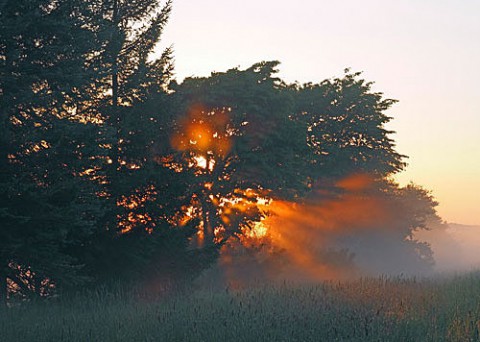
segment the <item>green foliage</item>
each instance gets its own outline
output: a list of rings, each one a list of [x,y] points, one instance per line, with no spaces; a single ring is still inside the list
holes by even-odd
[[[162,6],[159,0],[124,1],[120,0],[99,0],[90,2],[92,19],[88,27],[96,39],[88,56],[88,69],[96,73],[90,86],[92,97],[87,101],[93,104],[101,119],[97,127],[98,134],[93,144],[103,147],[103,151],[95,156],[98,161],[97,166],[90,175],[91,181],[97,181],[102,188],[102,196],[106,209],[96,233],[83,256],[88,269],[98,282],[136,278],[150,272],[146,269],[168,240],[179,254],[185,251],[186,242],[194,232],[189,228],[175,230],[171,220],[184,202],[180,195],[185,191],[185,181],[172,170],[164,167],[158,160],[162,158],[159,152],[170,148],[167,132],[170,127],[168,89],[172,71],[171,51],[167,48],[159,58],[151,59],[152,53],[158,42],[171,10],[171,1]]]
[[[371,84],[359,79],[360,73],[346,74],[343,79],[325,80],[319,84],[287,85],[275,76],[279,62],[262,62],[244,70],[232,69],[224,73],[213,73],[209,78],[191,78],[174,88],[179,105],[179,116],[184,115],[190,106],[199,104],[211,109],[229,107],[230,127],[234,132],[232,139],[234,145],[226,159],[234,159],[234,164],[229,171],[233,181],[255,189],[260,188],[271,189],[274,197],[294,198],[306,190],[311,183],[321,177],[333,177],[337,179],[356,173],[366,173],[383,178],[401,170],[404,166],[403,157],[394,150],[394,143],[390,136],[393,132],[386,130],[384,126],[390,119],[384,112],[396,101],[382,98],[382,93],[371,93]]]
[[[310,178],[308,161],[314,156],[306,143],[306,122],[292,117],[293,109],[292,99],[281,80],[275,77],[277,62],[261,62],[245,70],[231,69],[224,73],[214,73],[208,78],[188,78],[181,85],[171,86],[174,91],[172,96],[175,102],[176,124],[173,136],[180,134],[186,130],[185,120],[193,120],[187,124],[206,124],[210,130],[208,134],[224,138],[226,142],[217,141],[215,146],[207,148],[203,151],[192,145],[178,149],[181,152],[176,154],[176,160],[185,171],[199,175],[190,190],[191,196],[199,198],[199,210],[205,213],[203,221],[214,228],[219,227],[223,230],[222,241],[225,242],[230,236],[239,234],[242,227],[250,226],[260,218],[261,214],[255,206],[256,196],[293,198],[307,191]],[[218,207],[222,199],[231,199],[235,201],[245,201],[250,203],[249,210],[236,211],[225,220],[227,209]],[[196,159],[200,156],[215,163],[212,169],[199,170]],[[214,239],[211,233],[206,240]],[[191,111],[198,112],[191,118]],[[227,144],[228,148],[216,148]],[[248,190],[254,195],[244,194]]]
[[[1,165],[0,190],[0,236],[0,278],[1,298],[5,299],[6,280],[24,296],[30,293],[45,294],[45,283],[79,285],[84,279],[79,272],[81,268],[80,261],[72,252],[92,234],[96,219],[101,209],[97,207],[93,186],[74,176],[85,167],[83,140],[90,136],[89,126],[75,123],[69,119],[81,88],[88,80],[83,75],[83,57],[85,46],[77,43],[76,39],[82,40],[91,37],[74,14],[79,1],[60,1],[54,2],[37,0],[8,2],[0,10],[0,61],[1,65],[0,90],[1,115],[0,136]]]
[[[316,156],[315,161],[319,173],[336,177],[362,172],[382,177],[398,172],[406,166],[403,160],[404,156],[397,153],[394,149],[395,145],[390,135],[395,132],[387,131],[384,125],[392,119],[383,113],[397,101],[383,98],[383,94],[371,92],[372,83],[359,78],[362,73],[350,73],[347,69],[344,78],[336,78],[332,80],[326,80],[318,84],[295,85],[290,87],[295,101],[295,113],[308,121],[308,143],[314,149]]]
[[[165,150],[170,148],[167,132],[170,124],[167,90],[172,71],[171,52],[169,48],[157,59],[150,59],[171,10],[170,1],[162,7],[160,1],[145,1],[100,0],[96,1],[66,0],[55,1],[38,0],[3,3],[0,9],[1,22],[0,45],[1,148],[0,215],[1,220],[0,287],[4,298],[5,281],[13,282],[14,273],[23,274],[16,285],[38,294],[41,290],[27,284],[26,273],[33,274],[42,281],[48,278],[58,290],[69,284],[73,287],[88,279],[97,283],[114,279],[136,277],[152,270],[152,261],[185,254],[188,241],[195,231],[189,227],[174,230],[172,220],[183,204],[187,179],[158,162]],[[169,253],[160,253],[169,244]],[[75,279],[63,280],[75,275]]]
[[[261,62],[245,70],[232,69],[224,73],[215,73],[207,78],[194,78],[185,80],[181,85],[174,89],[181,105],[179,116],[183,115],[191,105],[199,104],[212,109],[229,107],[230,129],[234,131],[232,138],[233,146],[224,163],[229,165],[227,172],[231,175],[230,180],[234,187],[272,190],[276,196],[292,196],[305,189],[307,176],[304,172],[305,161],[311,153],[305,143],[306,126],[304,121],[292,119],[293,103],[281,80],[275,77],[277,62]]]

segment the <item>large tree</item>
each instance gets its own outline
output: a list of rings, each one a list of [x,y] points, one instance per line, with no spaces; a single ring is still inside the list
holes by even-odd
[[[277,62],[257,63],[246,70],[232,69],[224,73],[215,73],[206,78],[190,78],[174,88],[173,96],[176,102],[177,124],[172,136],[172,145],[178,151],[174,156],[184,173],[190,172],[195,175],[190,190],[193,202],[201,218],[203,235],[207,243],[226,241],[230,236],[240,233],[241,229],[252,225],[262,216],[256,204],[259,197],[270,196],[282,196],[293,198],[308,188],[308,156],[310,152],[305,140],[306,122],[291,117],[293,106],[290,95],[285,91],[283,83],[275,77]]]
[[[388,211],[395,206],[399,210],[390,220],[370,222],[366,228],[372,241],[385,233],[386,241],[403,253],[397,253],[393,258],[401,255],[426,268],[432,265],[429,247],[411,239],[413,230],[424,228],[423,221],[434,212],[435,203],[421,190],[414,187],[401,188],[387,180],[390,176],[404,168],[404,156],[396,151],[391,131],[384,128],[391,118],[385,114],[395,101],[383,98],[383,94],[370,91],[372,84],[361,79],[359,73],[347,73],[344,77],[324,81],[318,84],[287,84],[275,76],[278,62],[262,62],[245,70],[233,69],[203,78],[189,78],[174,88],[173,98],[176,102],[177,124],[171,139],[176,152],[168,159],[170,167],[191,176],[190,195],[192,199],[189,218],[198,217],[201,240],[220,246],[231,237],[249,232],[263,215],[268,214],[268,205],[257,205],[265,199],[287,201],[306,207],[319,208],[328,207],[330,203],[337,203],[347,213],[351,208],[351,193],[369,184],[369,193],[355,194],[353,204],[379,202]],[[360,235],[346,234],[345,239],[358,239]],[[410,200],[410,196],[418,196],[418,201]],[[349,231],[349,227],[343,227],[339,232]],[[356,226],[353,221],[344,224]]]
[[[171,1],[147,0],[126,1],[122,0],[97,0],[90,2],[91,18],[85,25],[95,36],[95,47],[86,58],[87,69],[97,74],[88,91],[91,97],[82,107],[83,115],[98,118],[98,135],[93,143],[103,148],[103,152],[96,156],[98,163],[87,176],[93,181],[97,181],[104,189],[99,194],[106,204],[106,210],[94,240],[85,252],[84,258],[90,272],[101,280],[145,275],[147,266],[152,265],[152,258],[160,262],[165,258],[180,260],[179,254],[185,253],[189,238],[195,231],[188,226],[176,227],[181,207],[186,201],[182,196],[187,186],[187,177],[164,165],[162,159],[170,148],[169,135],[171,120],[169,89],[173,67],[170,48],[166,48],[160,55],[155,52],[171,10]]]
[[[83,142],[93,135],[92,127],[74,120],[76,104],[83,100],[82,90],[90,81],[84,67],[84,56],[89,52],[89,46],[83,43],[91,40],[94,36],[82,26],[81,14],[84,2],[72,0],[57,1],[35,0],[31,1],[10,1],[2,4],[0,15],[0,114],[0,162],[1,166],[0,195],[0,261],[1,297],[6,298],[6,280],[15,291],[43,293],[47,280],[58,285],[63,280],[77,275],[81,265],[73,250],[84,243],[92,233],[98,209],[95,205],[94,188],[77,176],[89,163],[86,157],[91,153]]]
[[[186,260],[190,257],[186,250],[190,236],[196,232],[188,224],[176,230],[182,205],[187,202],[183,195],[189,178],[163,165],[164,151],[170,149],[168,132],[170,125],[168,87],[172,70],[170,48],[155,58],[154,51],[171,9],[171,3],[150,0],[138,1],[106,0],[90,1],[72,0],[54,1],[39,1],[9,3],[2,7],[2,33],[0,41],[0,60],[3,64],[1,81],[2,109],[2,173],[2,211],[3,275],[17,265],[23,269],[42,269],[42,276],[54,278],[61,273],[42,266],[81,263],[85,274],[98,281],[145,273],[145,266],[152,265],[152,260]],[[29,244],[46,251],[45,246],[49,246],[49,255],[17,246]],[[67,234],[72,231],[86,234],[75,239]],[[67,250],[69,259],[59,257],[59,253]],[[76,272],[80,267],[69,267]]]
[[[332,178],[332,182],[355,173],[365,173],[382,179],[404,168],[403,156],[395,152],[393,140],[384,125],[391,119],[384,113],[395,101],[383,98],[381,93],[371,93],[371,84],[359,79],[359,74],[348,74],[342,79],[326,80],[319,84],[288,85],[275,76],[278,62],[265,62],[254,65],[246,70],[233,69],[223,73],[215,73],[206,78],[188,78],[174,90],[178,105],[179,125],[174,142],[182,153],[181,159],[198,170],[198,157],[209,160],[203,171],[203,178],[199,177],[199,187],[204,189],[193,191],[198,195],[203,192],[203,206],[218,199],[235,197],[234,192],[249,189],[258,194],[267,191],[270,198],[297,199],[310,190],[319,179]],[[206,210],[221,215],[223,210],[217,208]],[[210,184],[207,192],[204,188],[205,183]],[[204,134],[200,140],[194,135]]]

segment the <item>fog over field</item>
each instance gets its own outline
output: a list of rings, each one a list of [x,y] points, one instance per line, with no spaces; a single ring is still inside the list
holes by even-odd
[[[480,226],[465,225],[450,223],[442,227],[426,231],[421,231],[416,233],[417,238],[430,244],[434,254],[435,262],[435,270],[441,272],[458,272],[469,271],[480,268]]]
[[[426,229],[417,230],[413,236],[413,241],[417,241],[421,244],[410,245],[408,240],[403,243],[398,243],[391,231],[376,231],[374,224],[364,231],[358,218],[361,211],[368,212],[372,218],[372,205],[368,203],[354,209],[351,204],[349,217],[335,213],[327,224],[321,217],[322,207],[308,208],[310,213],[303,207],[296,207],[287,214],[284,207],[281,216],[274,219],[275,227],[269,227],[272,235],[294,230],[295,235],[289,235],[289,243],[274,237],[270,244],[256,246],[252,252],[240,245],[223,249],[218,263],[204,272],[197,283],[201,287],[221,287],[244,288],[265,283],[277,283],[288,282],[302,284],[334,280],[349,281],[364,277],[415,277],[423,279],[440,276],[453,276],[480,270],[480,226],[473,226],[439,222]],[[409,249],[419,247],[423,244],[432,251],[433,268],[421,262]],[[337,225],[341,222],[360,231],[346,236],[347,227],[340,229]],[[386,215],[388,224],[394,225],[396,221],[391,217]]]

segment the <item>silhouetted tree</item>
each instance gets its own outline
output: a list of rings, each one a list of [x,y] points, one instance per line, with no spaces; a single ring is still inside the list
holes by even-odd
[[[105,201],[107,209],[94,239],[85,251],[84,260],[92,275],[99,281],[123,278],[136,278],[152,272],[152,259],[160,263],[166,257],[172,262],[182,259],[179,255],[185,252],[190,236],[196,232],[188,226],[178,227],[177,219],[186,201],[183,195],[189,179],[165,165],[164,160],[170,149],[169,132],[172,124],[169,91],[173,67],[170,48],[166,49],[157,57],[154,50],[158,43],[171,10],[171,2],[167,1],[163,6],[160,0],[100,0],[90,2],[92,14],[90,21],[86,21],[86,27],[95,35],[95,46],[87,56],[87,69],[97,73],[89,89],[91,97],[84,105],[85,115],[92,106],[98,112],[98,135],[94,143],[104,149],[97,157],[99,164],[89,175],[90,179],[99,183],[103,188],[100,197]]]
[[[196,175],[190,189],[190,194],[197,208],[203,222],[203,233],[206,243],[212,243],[214,239],[219,245],[233,235],[240,233],[241,229],[253,225],[262,215],[256,204],[259,197],[274,196],[294,197],[308,189],[308,155],[312,153],[306,143],[306,122],[292,117],[293,102],[283,83],[274,76],[278,62],[266,62],[256,64],[246,70],[232,69],[222,73],[213,73],[210,77],[186,79],[183,83],[173,88],[175,92],[173,96],[177,104],[177,128],[172,134],[172,142],[177,151],[174,160],[181,166],[182,172]],[[217,234],[212,234],[217,228]]]
[[[82,25],[78,13],[82,8],[80,1],[47,1],[43,0],[5,2],[0,9],[0,121],[0,173],[0,261],[1,297],[6,298],[6,278],[17,292],[42,294],[45,289],[47,279],[58,286],[61,282],[75,284],[82,278],[77,276],[81,265],[73,252],[75,248],[84,243],[92,233],[99,210],[95,203],[94,188],[77,176],[89,163],[84,157],[89,153],[83,142],[93,134],[91,127],[74,120],[76,104],[82,96],[81,89],[90,81],[84,71],[84,54],[88,52],[88,46],[78,43],[90,40],[92,36]]]
[[[390,132],[384,126],[391,119],[385,113],[395,101],[383,98],[383,94],[371,91],[371,84],[359,78],[360,73],[347,73],[344,77],[324,81],[318,84],[290,85],[275,77],[277,62],[263,62],[244,70],[233,69],[203,78],[189,78],[174,88],[177,107],[177,127],[171,139],[178,152],[174,157],[177,164],[171,164],[183,173],[193,174],[190,192],[200,220],[204,238],[219,245],[251,226],[264,214],[256,205],[259,197],[291,200],[301,203],[307,195],[310,201],[313,195],[319,203],[341,197],[345,191],[336,183],[345,177],[357,174],[371,178],[376,198],[398,209],[397,218],[386,222],[372,222],[372,232],[386,232],[390,244],[401,251],[396,255],[417,260],[416,266],[431,268],[431,249],[427,246],[411,239],[414,229],[422,229],[423,220],[434,212],[435,203],[419,188],[401,188],[386,181],[388,177],[404,168],[404,156],[397,152]],[[411,200],[413,195],[419,198],[415,201]],[[378,224],[389,225],[382,229]]]
[[[386,129],[384,125],[392,119],[384,113],[397,101],[389,99],[384,99],[382,93],[371,92],[372,83],[358,78],[362,73],[350,73],[346,70],[347,74],[342,78],[336,78],[332,80],[326,80],[318,84],[309,84],[290,86],[294,98],[296,115],[305,118],[308,122],[308,142],[316,155],[315,162],[318,168],[318,173],[325,175],[330,175],[336,178],[356,173],[366,173],[383,177],[398,172],[405,167],[404,156],[395,151],[395,144],[391,136],[393,132]]]

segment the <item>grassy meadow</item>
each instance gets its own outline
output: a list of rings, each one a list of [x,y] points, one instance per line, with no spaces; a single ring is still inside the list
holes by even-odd
[[[311,285],[297,285],[291,284],[265,285],[239,290],[197,290],[187,293],[179,293],[154,299],[119,291],[102,291],[92,294],[37,303],[25,303],[0,311],[0,341],[227,341],[460,341],[480,341],[480,273],[474,272],[466,275],[421,280],[410,278],[366,278],[348,282],[328,282]]]

